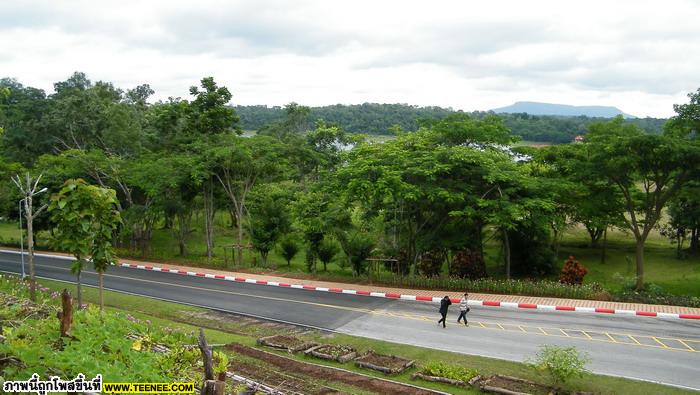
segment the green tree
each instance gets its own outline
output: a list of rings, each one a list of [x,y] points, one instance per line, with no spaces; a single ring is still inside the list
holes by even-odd
[[[287,235],[280,241],[279,245],[280,251],[280,255],[285,259],[289,266],[291,265],[291,261],[297,254],[299,250],[299,245],[295,239],[291,235]]]
[[[327,270],[327,264],[331,262],[338,253],[340,248],[337,242],[331,238],[325,237],[318,247],[318,257],[324,265],[323,271],[326,272]]]
[[[651,231],[656,227],[669,200],[677,194],[693,172],[700,164],[700,149],[696,141],[678,136],[671,132],[660,135],[647,135],[632,125],[623,124],[623,118],[619,117],[609,122],[592,125],[585,144],[590,144],[592,154],[585,170],[592,176],[607,180],[613,184],[623,196],[625,225],[633,233],[636,243],[636,264],[637,276],[636,289],[644,288],[644,251],[645,243]]]
[[[116,194],[114,190],[89,185],[82,180],[77,180],[67,180],[59,192],[51,196],[51,202],[49,206],[52,221],[55,225],[54,234],[54,243],[57,248],[72,253],[76,259],[71,269],[77,278],[77,290],[78,303],[82,305],[81,278],[82,271],[87,261],[91,258],[98,275],[100,290],[100,306],[103,307],[103,281],[104,271],[117,260],[112,247],[112,239],[117,228],[121,222],[119,213],[116,209]]]
[[[230,135],[222,135],[215,145],[210,148],[208,155],[214,163],[214,175],[221,185],[231,205],[233,206],[236,220],[238,245],[237,264],[242,265],[242,255],[244,219],[247,208],[247,200],[251,191],[256,184],[266,181],[274,181],[280,174],[285,165],[280,144],[275,140],[267,136],[257,136],[246,138]]]
[[[272,250],[281,236],[289,232],[291,224],[288,212],[289,210],[283,191],[268,187],[251,196],[249,207],[249,215],[248,228],[253,248],[259,252],[261,256],[263,266],[267,266],[268,251]]]

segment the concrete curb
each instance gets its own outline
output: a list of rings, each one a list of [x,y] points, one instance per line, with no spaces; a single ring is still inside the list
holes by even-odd
[[[429,296],[378,292],[347,289],[318,287],[304,284],[295,284],[222,275],[200,272],[194,272],[155,266],[124,263],[118,263],[119,267],[191,276],[235,282],[300,289],[312,291],[337,293],[366,296],[433,303],[440,303],[442,298]],[[559,311],[585,313],[596,313],[610,315],[645,317],[653,317],[665,319],[677,319],[700,320],[700,315],[615,309],[589,307],[542,305],[534,304],[470,299],[467,303],[471,306],[500,307],[514,309],[530,309],[548,311]],[[66,256],[35,253],[35,256],[73,261],[75,258]],[[20,254],[20,251],[6,250],[0,250],[0,252]],[[459,303],[459,299],[451,299],[452,303]]]

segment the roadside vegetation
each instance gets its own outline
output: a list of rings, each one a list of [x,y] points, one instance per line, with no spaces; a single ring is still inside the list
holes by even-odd
[[[383,392],[362,387],[357,377],[317,378],[314,372],[324,366],[338,367],[367,377],[386,378],[400,382],[457,394],[480,393],[472,387],[435,382],[413,377],[417,373],[463,381],[468,381],[478,375],[489,377],[495,374],[521,378],[545,387],[554,385],[566,391],[579,390],[602,394],[628,394],[649,393],[682,394],[687,391],[650,383],[590,374],[577,368],[578,364],[556,362],[571,353],[563,349],[552,358],[537,359],[538,366],[459,354],[344,335],[318,332],[214,311],[112,292],[105,291],[105,311],[101,313],[95,306],[99,299],[99,290],[86,286],[82,293],[88,308],[76,311],[70,337],[60,340],[59,322],[54,313],[61,308],[59,294],[65,287],[74,292],[75,286],[48,280],[39,280],[38,302],[34,304],[28,301],[28,287],[15,277],[3,276],[0,280],[0,297],[4,298],[0,310],[5,339],[0,343],[4,379],[27,379],[22,362],[32,362],[30,367],[67,375],[82,371],[89,377],[98,372],[106,372],[104,381],[179,381],[194,380],[200,387],[203,370],[199,350],[195,347],[198,328],[202,327],[210,344],[214,345],[214,356],[221,352],[226,358],[216,357],[215,361],[227,360],[227,371],[252,378],[257,372],[259,381],[273,384],[280,376],[291,387],[306,393],[329,393],[333,391],[361,394]],[[309,342],[344,345],[360,352],[371,350],[382,355],[395,355],[415,362],[415,366],[401,373],[389,376],[347,363],[328,361],[300,353],[293,354],[258,345],[257,338],[283,334]],[[237,393],[246,387],[227,379],[227,391]],[[304,374],[293,370],[292,361],[304,362]],[[93,358],[69,358],[69,353],[85,352]],[[270,355],[282,357],[287,369],[280,368]],[[556,367],[555,379],[549,379],[541,373]],[[167,347],[168,352],[152,352],[154,347]],[[111,353],[95,352],[105,347],[115,350]],[[379,388],[387,383],[377,381],[370,385]],[[131,369],[119,369],[122,363],[130,363]],[[53,350],[59,342],[63,344],[63,350]],[[349,379],[355,380],[355,384],[348,384]],[[49,353],[56,358],[46,358]],[[57,358],[65,353],[67,358]]]
[[[280,116],[250,130],[230,104],[233,94],[209,77],[190,89],[190,97],[148,103],[153,92],[147,84],[124,91],[105,81],[91,82],[84,73],[77,73],[56,84],[52,95],[10,79],[0,80],[0,216],[6,220],[0,227],[1,242],[17,246],[18,202],[24,198],[9,178],[18,174],[39,182],[33,205],[49,205],[52,213],[33,217],[33,235],[39,247],[68,251],[84,263],[84,257],[97,254],[104,269],[118,256],[302,277],[425,288],[662,303],[699,306],[700,288],[700,143],[697,138],[700,91],[689,95],[689,103],[675,106],[676,115],[651,133],[622,118],[581,122],[586,128],[582,142],[535,148],[520,144],[509,123],[542,119],[451,112],[415,121],[416,129],[393,128],[395,138],[379,141],[343,129],[341,122],[313,119],[312,109],[292,102],[281,110]],[[105,205],[82,200],[80,190],[109,197]],[[89,222],[99,211],[105,214],[101,220]],[[73,270],[79,282],[81,265]],[[369,106],[378,113],[387,108]],[[75,197],[63,196],[75,189]]]

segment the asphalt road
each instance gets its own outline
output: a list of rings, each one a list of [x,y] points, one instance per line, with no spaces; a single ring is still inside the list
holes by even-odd
[[[371,338],[432,348],[518,361],[522,361],[535,354],[540,345],[551,344],[576,347],[588,353],[591,359],[589,368],[597,373],[654,381],[700,391],[700,322],[687,320],[669,320],[645,317],[609,316],[598,314],[474,307],[469,314],[469,328],[456,324],[458,309],[453,305],[448,317],[448,326],[446,330],[437,326],[438,312],[435,304],[259,285],[116,267],[105,274],[105,287],[109,289],[248,315]],[[35,256],[37,276],[74,282],[74,276],[69,272],[70,261]],[[0,271],[17,273],[21,272],[19,255],[0,252]],[[95,285],[98,278],[91,270],[85,270],[83,277],[84,284]]]

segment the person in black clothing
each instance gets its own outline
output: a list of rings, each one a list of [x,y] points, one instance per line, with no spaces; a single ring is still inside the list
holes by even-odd
[[[446,296],[441,300],[440,304],[440,308],[439,311],[442,317],[438,322],[438,326],[441,322],[443,326],[444,329],[446,326],[446,318],[448,310],[449,305],[453,304],[452,303],[449,297],[450,296]]]

